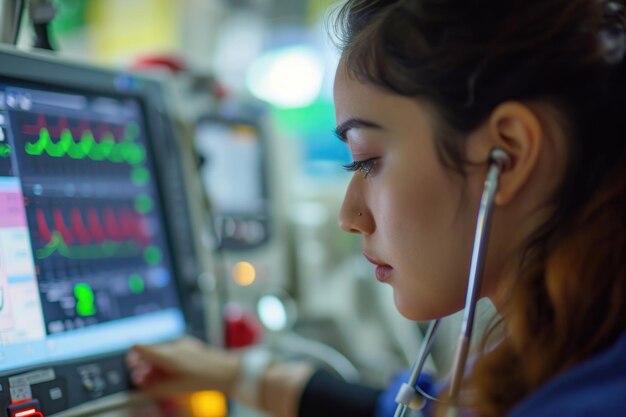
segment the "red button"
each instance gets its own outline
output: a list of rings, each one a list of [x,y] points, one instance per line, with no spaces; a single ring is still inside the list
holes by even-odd
[[[42,413],[40,412],[35,408],[27,408],[29,409],[19,410],[21,411],[16,411],[13,413],[13,417],[44,417]]]

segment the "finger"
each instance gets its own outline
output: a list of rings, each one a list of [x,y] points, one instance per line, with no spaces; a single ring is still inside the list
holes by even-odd
[[[136,345],[132,347],[134,351],[140,359],[139,360],[150,363],[155,367],[159,368],[165,372],[176,373],[177,367],[175,364],[178,355],[169,345]]]
[[[144,363],[143,363],[131,368],[130,367],[131,373],[142,374],[148,374],[152,372],[153,372],[153,368],[150,364]]]
[[[175,378],[173,374],[164,372],[160,369],[147,364],[133,369],[131,372],[131,377],[136,386],[142,387],[152,384],[159,384],[164,382]]]
[[[130,374],[133,384],[139,387],[140,387],[146,384],[147,380],[147,373],[140,371],[134,371]]]
[[[142,363],[141,356],[138,352],[134,350],[130,350],[127,354],[125,358],[126,365],[130,368],[138,366]]]
[[[178,380],[173,380],[154,382],[146,380],[142,386],[140,387],[145,394],[150,397],[154,399],[159,399],[171,397],[184,392],[190,392],[194,390],[190,389],[186,389],[185,384]]]

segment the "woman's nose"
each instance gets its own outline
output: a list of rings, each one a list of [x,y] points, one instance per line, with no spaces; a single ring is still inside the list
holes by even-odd
[[[359,180],[356,174],[350,182],[343,201],[339,214],[338,222],[341,229],[349,233],[362,234],[367,235],[372,234],[375,229],[375,225],[370,211],[365,202],[363,191],[359,189]]]

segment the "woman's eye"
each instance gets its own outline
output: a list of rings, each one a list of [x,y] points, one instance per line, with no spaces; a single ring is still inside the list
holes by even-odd
[[[355,161],[349,164],[343,166],[345,170],[353,172],[356,171],[360,171],[364,173],[366,178],[374,170],[375,166],[379,159],[378,157],[360,161]]]

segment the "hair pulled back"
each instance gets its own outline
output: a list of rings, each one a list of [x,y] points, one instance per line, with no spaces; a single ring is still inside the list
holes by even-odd
[[[553,104],[563,116],[568,148],[565,178],[553,197],[554,213],[531,237],[523,249],[520,276],[510,294],[506,311],[502,311],[507,335],[500,344],[477,360],[470,383],[472,406],[481,417],[501,417],[520,400],[554,375],[604,349],[626,331],[626,68],[626,33],[623,1],[575,0],[375,0],[348,0],[340,10],[336,22],[340,34],[346,67],[356,79],[407,97],[426,99],[434,108],[441,123],[436,140],[440,157],[451,167],[463,173],[463,138],[487,119],[495,107],[502,102],[538,100]]]

